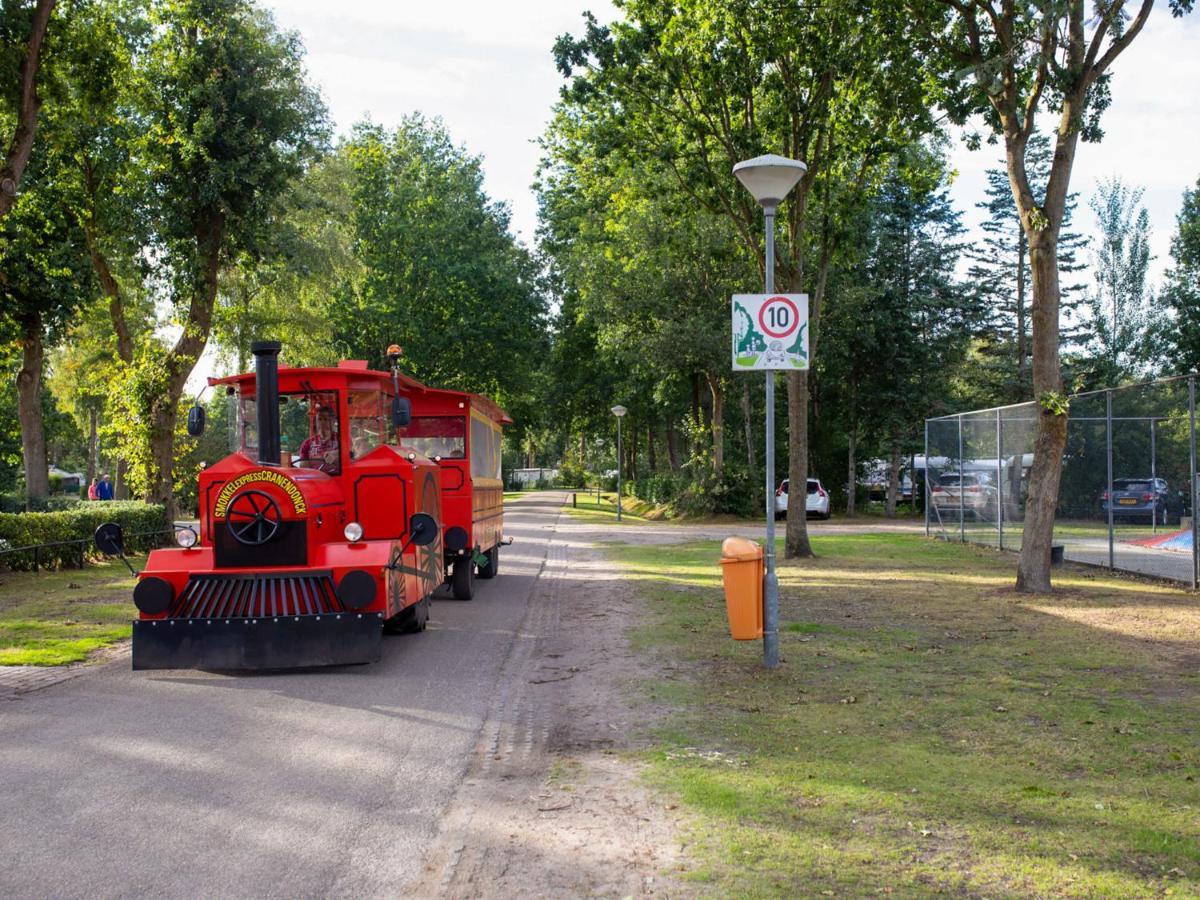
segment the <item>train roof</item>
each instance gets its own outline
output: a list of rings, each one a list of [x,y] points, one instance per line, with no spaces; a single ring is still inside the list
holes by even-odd
[[[333,376],[345,379],[351,377],[372,379],[382,382],[382,386],[391,387],[393,377],[390,373],[369,369],[366,361],[356,360],[344,360],[336,367],[279,367],[278,374],[281,379],[288,376]],[[491,399],[481,394],[430,387],[400,372],[398,377],[401,387],[410,391],[431,395],[443,395],[448,398],[469,398],[473,406],[501,425],[513,425],[510,415]],[[234,375],[208,378],[208,385],[243,385],[254,381],[255,374],[251,372]]]

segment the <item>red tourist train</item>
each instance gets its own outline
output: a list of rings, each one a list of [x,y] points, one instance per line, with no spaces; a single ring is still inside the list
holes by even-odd
[[[512,421],[492,400],[473,394],[429,388],[398,371],[399,348],[389,348],[390,373],[370,370],[364,361],[343,361],[335,368],[278,368],[278,342],[254,343],[255,373],[208,379],[236,400],[236,450],[199,474],[199,529],[178,531],[180,547],[152,551],[134,589],[133,668],[255,669],[364,663],[380,659],[383,632],[420,632],[426,627],[432,593],[445,582],[460,601],[473,598],[476,578],[496,575],[503,538],[502,483],[500,479],[501,428]],[[97,531],[96,542],[103,552],[121,553],[120,528],[108,524]],[[189,413],[188,432],[199,435],[205,425],[202,407]]]

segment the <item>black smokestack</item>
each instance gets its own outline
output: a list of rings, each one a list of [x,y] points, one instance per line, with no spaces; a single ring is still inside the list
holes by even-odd
[[[280,424],[277,357],[282,345],[277,341],[261,341],[252,343],[251,350],[255,358],[257,424],[258,431],[259,463],[279,466],[281,457]]]

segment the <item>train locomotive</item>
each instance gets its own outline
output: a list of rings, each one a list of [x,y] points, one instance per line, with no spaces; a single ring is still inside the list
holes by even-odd
[[[210,379],[237,403],[234,452],[199,473],[199,529],[177,531],[180,546],[152,551],[134,589],[132,668],[273,669],[375,662],[381,658],[383,633],[424,631],[434,590],[446,582],[457,599],[472,599],[476,574],[488,578],[497,572],[503,528],[501,484],[499,480],[500,428],[512,422],[497,405],[478,395],[429,388],[399,372],[399,348],[389,348],[390,373],[370,370],[365,362],[348,360],[329,368],[279,368],[279,342],[254,343],[255,373]],[[120,528],[107,524],[96,531],[96,544],[103,552],[122,553]],[[198,435],[205,425],[202,407],[189,413],[188,432]]]

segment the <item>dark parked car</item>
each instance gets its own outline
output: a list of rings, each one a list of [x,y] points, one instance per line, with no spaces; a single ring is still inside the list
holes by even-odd
[[[1165,525],[1170,521],[1177,523],[1184,510],[1184,503],[1180,492],[1170,490],[1165,480],[1160,478],[1122,478],[1113,480],[1112,503],[1112,514],[1114,519],[1143,519]],[[1109,496],[1107,490],[1101,494],[1100,507],[1102,515],[1107,517],[1109,508]]]

